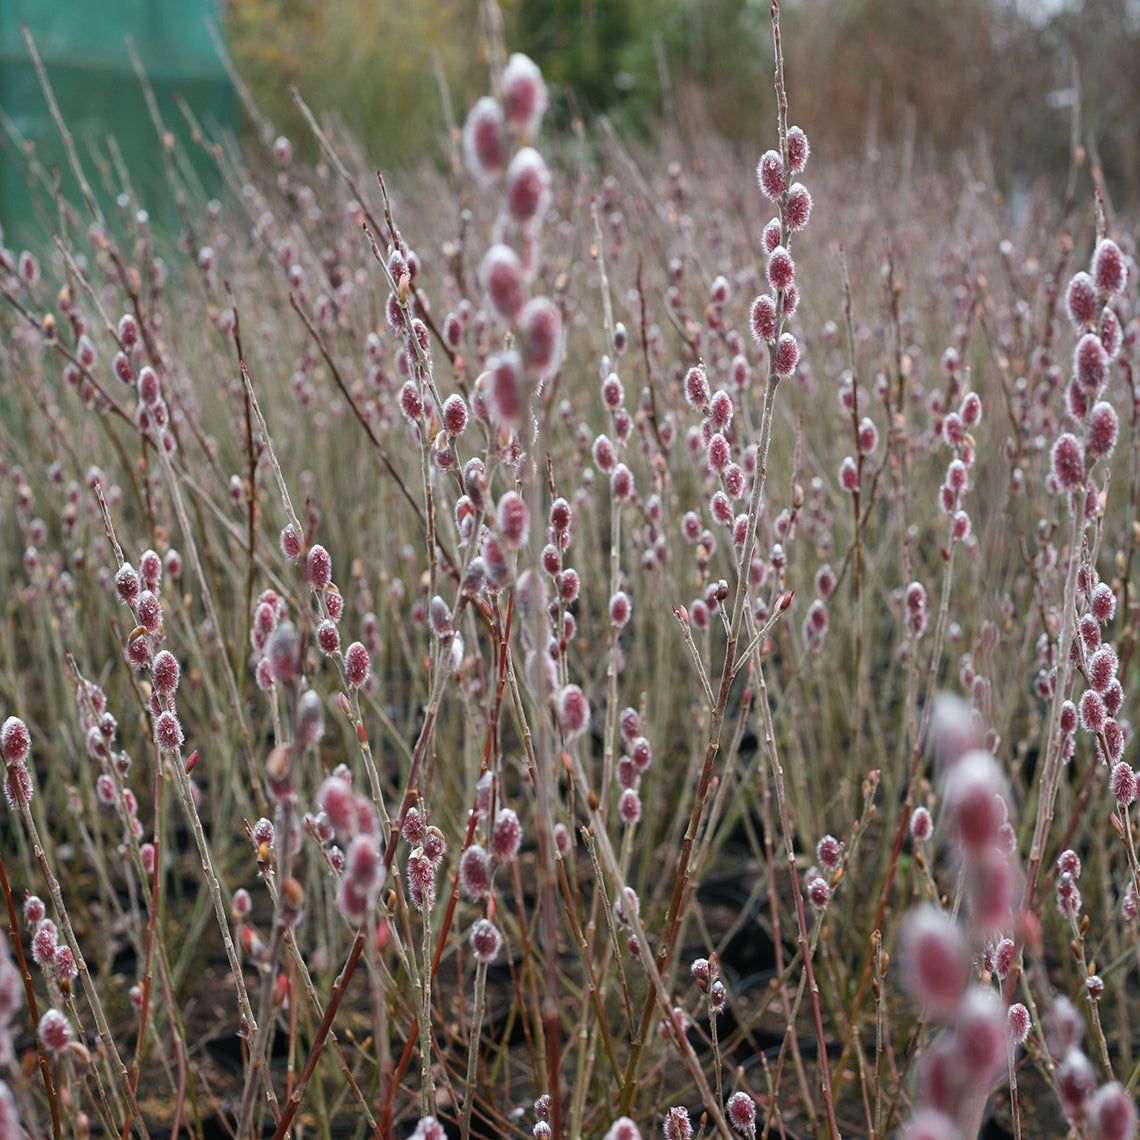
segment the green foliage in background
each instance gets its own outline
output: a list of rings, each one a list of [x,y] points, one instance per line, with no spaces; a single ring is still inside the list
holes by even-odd
[[[1069,164],[1069,115],[1064,94],[1077,74],[1085,94],[1082,125],[1086,140],[1122,201],[1140,198],[1140,80],[1133,61],[1140,56],[1140,22],[1128,0],[1083,0],[1042,19],[1040,10],[1013,0],[784,0],[788,82],[795,94],[796,116],[818,147],[861,160],[876,149],[900,144],[946,160],[983,142],[999,180],[1064,174]],[[229,0],[226,28],[234,58],[263,110],[283,132],[307,145],[285,83],[295,81],[318,111],[335,111],[362,141],[370,161],[390,168],[440,160],[445,152],[445,113],[439,75],[446,79],[451,116],[460,126],[471,102],[489,89],[481,0],[424,0],[415,4],[376,3],[369,0]],[[554,125],[607,113],[625,133],[647,138],[675,113],[683,131],[712,128],[734,143],[750,148],[771,111],[769,3],[765,0],[505,0],[501,5],[508,49],[529,53],[550,83]]]
[[[312,145],[286,86],[292,81],[319,112],[335,111],[362,141],[370,158],[389,167],[419,164],[426,156],[443,154],[446,124],[437,73],[441,70],[451,88],[451,101],[457,115],[487,84],[486,54],[477,7],[462,0],[441,0],[412,4],[375,3],[370,0],[340,0],[335,4],[314,0],[230,0],[226,30],[234,60],[264,114],[303,149]]]
[[[519,0],[511,9],[512,41],[523,47],[539,63],[548,82],[566,91],[571,89],[582,106],[596,111],[627,95],[636,84],[636,79],[626,68],[626,54],[636,35],[635,0]]]

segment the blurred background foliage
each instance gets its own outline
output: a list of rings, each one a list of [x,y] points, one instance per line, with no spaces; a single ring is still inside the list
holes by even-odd
[[[1068,170],[1070,117],[1075,77],[1079,82],[1083,140],[1122,205],[1140,196],[1140,0],[785,0],[783,7],[789,89],[795,119],[807,129],[818,152],[864,161],[886,146],[910,146],[919,161],[983,154],[1002,184],[1012,190],[1043,175],[1062,180]],[[267,115],[302,147],[308,145],[284,82],[296,82],[315,107],[336,111],[359,136],[370,159],[389,168],[443,160],[447,127],[440,77],[445,78],[453,119],[461,124],[467,108],[489,85],[480,0],[420,0],[416,4],[356,0],[228,0],[223,9],[230,46],[241,72]],[[607,114],[621,131],[646,139],[675,128],[682,143],[687,132],[715,129],[749,155],[769,139],[772,112],[769,0],[502,0],[508,50],[524,50],[538,62],[550,82],[555,123]]]

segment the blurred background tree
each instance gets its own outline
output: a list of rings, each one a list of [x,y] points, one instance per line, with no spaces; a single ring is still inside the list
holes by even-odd
[[[1003,186],[1044,175],[1063,180],[1069,164],[1069,111],[1074,73],[1080,77],[1083,138],[1101,162],[1113,194],[1134,203],[1140,195],[1140,0],[784,0],[788,80],[796,117],[820,150],[865,161],[879,148],[910,145],[919,159],[951,160],[956,152],[975,153],[981,139]],[[448,82],[452,113],[460,124],[472,100],[489,86],[479,0],[422,0],[415,4],[352,0],[228,0],[227,30],[234,57],[266,113],[301,146],[307,145],[284,84],[295,80],[318,109],[335,109],[360,136],[371,158],[390,166],[442,158],[444,117],[436,60]],[[772,109],[769,0],[502,0],[509,49],[527,52],[540,64],[552,87],[555,123],[606,113],[624,130],[650,136],[662,121],[666,80],[683,130],[713,128],[750,153],[769,135]]]

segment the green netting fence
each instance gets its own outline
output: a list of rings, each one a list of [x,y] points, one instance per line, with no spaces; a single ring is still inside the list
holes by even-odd
[[[164,170],[162,146],[151,119],[125,38],[133,40],[165,125],[177,141],[172,156],[188,193],[213,195],[221,189],[215,166],[201,148],[191,142],[190,130],[175,97],[182,97],[210,134],[237,127],[235,95],[208,30],[207,20],[219,22],[215,0],[0,0],[0,215],[9,248],[40,241],[57,226],[51,183],[58,167],[64,192],[72,202],[80,200],[21,29],[25,24],[34,39],[63,116],[71,132],[87,178],[110,221],[117,215],[126,170],[131,198],[148,211],[155,225],[174,231],[178,223],[173,195]]]

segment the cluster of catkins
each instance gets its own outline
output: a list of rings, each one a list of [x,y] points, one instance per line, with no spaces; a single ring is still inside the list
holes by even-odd
[[[728,383],[713,390],[709,366],[703,360],[677,375],[684,400],[702,419],[687,430],[684,441],[705,482],[707,497],[705,507],[715,525],[728,531],[738,559],[742,556],[750,525],[748,501],[756,471],[757,451],[732,424],[752,377],[744,339],[729,325],[725,310],[733,286],[722,274],[712,282],[703,325],[694,319],[684,319],[695,352],[700,350],[707,326],[713,371],[723,371]],[[791,236],[807,227],[812,197],[801,183],[792,181],[806,166],[810,148],[804,131],[795,126],[787,132],[787,171],[782,155],[774,149],[764,154],[757,171],[762,192],[778,211],[762,232],[770,291],[754,299],[749,322],[755,343],[768,354],[773,382],[794,375],[800,359],[798,341],[785,327],[799,303],[794,264],[788,251]],[[722,581],[709,579],[709,566],[717,548],[717,533],[705,524],[701,509],[690,509],[681,519],[681,535],[694,549],[703,592],[684,609],[691,626],[700,631],[706,630],[727,594]],[[775,540],[767,560],[754,546],[749,559],[750,584],[758,594],[773,571],[778,582],[787,562],[782,543],[794,534],[794,510],[785,510],[772,523]],[[679,286],[684,265],[677,259],[669,267],[671,285],[666,300],[681,318]],[[593,448],[595,465],[605,472],[609,440],[601,435]],[[660,422],[658,443],[669,447],[675,428],[668,415]],[[811,616],[811,629],[817,641],[826,627],[826,610],[817,609]],[[760,623],[769,617],[768,600],[757,595],[753,616]],[[646,515],[652,524],[661,511],[655,495],[646,501]],[[657,554],[646,551],[644,563],[650,569],[660,561],[664,547],[659,541]],[[684,198],[683,178],[677,170],[673,176],[675,198]],[[615,408],[605,382],[602,395],[608,410]]]
[[[71,1022],[59,1008],[78,974],[78,969],[73,953],[67,945],[59,943],[57,926],[46,914],[45,904],[38,896],[30,895],[26,898],[23,913],[24,920],[32,935],[32,959],[43,973],[53,1006],[40,1017],[38,1035],[47,1055],[55,1061],[70,1053],[79,1064],[86,1064],[90,1059],[84,1046],[73,1042],[74,1034]]]
[[[140,365],[140,355],[154,352],[154,342],[148,343],[136,316],[129,312],[121,315],[117,325],[109,329],[116,349],[111,362],[111,372],[123,385],[136,387],[138,397],[135,412],[135,425],[168,454],[173,454],[177,444],[171,425],[170,409],[160,395],[158,375],[150,365]],[[73,289],[67,285],[57,294],[56,307],[69,326],[74,342],[64,353],[68,360],[63,369],[63,378],[67,386],[77,391],[84,405],[105,412],[112,406],[112,399],[98,378],[99,356],[87,319],[76,304]],[[41,283],[41,270],[37,258],[26,249],[17,256],[3,246],[3,233],[0,229],[0,272],[5,274],[3,282],[5,292],[16,298],[26,291],[34,295]],[[54,338],[59,332],[53,313],[44,319],[42,334],[31,325],[18,336]],[[159,291],[165,283],[166,268],[158,257],[152,261],[152,285]],[[98,223],[92,225],[88,235],[97,249],[106,244]],[[163,321],[157,305],[151,317],[156,333],[161,331]],[[145,211],[140,211],[136,220],[140,230],[145,231],[149,224]]]
[[[1008,817],[1007,787],[992,752],[975,747],[979,715],[945,699],[937,711],[933,735],[942,761],[941,808],[948,843],[961,868],[966,921],[957,921],[944,909],[930,903],[906,916],[900,935],[898,956],[904,985],[932,1020],[948,1026],[927,1048],[919,1067],[918,1109],[903,1131],[908,1140],[953,1140],[976,1132],[988,1090],[1032,1030],[1030,1011],[1020,1002],[1005,1006],[1000,985],[1016,966],[1017,944],[1012,936],[1020,887],[1015,831]],[[1091,1064],[1078,1047],[1084,1022],[1063,996],[1053,1000],[1048,1044],[1056,1060],[1056,1088],[1067,1119],[1102,1140],[1127,1140],[1134,1134],[1135,1105],[1122,1086],[1111,1081],[1097,1091]],[[1068,850],[1058,860],[1058,902],[1064,914],[1079,909],[1080,858]],[[920,807],[911,820],[914,841],[925,842],[933,833],[930,812]],[[1095,1000],[1096,978],[1089,991]]]
[[[43,974],[51,1005],[39,1018],[37,1037],[47,1059],[54,1065],[68,1065],[75,1076],[82,1077],[91,1066],[90,1051],[76,1036],[71,1020],[61,1008],[69,998],[71,984],[79,973],[70,947],[59,942],[56,924],[47,916],[45,903],[36,895],[28,895],[23,908],[24,923],[32,935],[31,948],[32,958]],[[17,966],[10,960],[6,946],[0,952],[0,1060],[12,1060],[12,1050],[9,1023],[22,1004],[23,990]],[[0,1137],[23,1135],[19,1127],[14,1101],[6,1084],[0,1081]]]
[[[1088,272],[1077,272],[1070,281],[1065,296],[1067,312],[1079,337],[1074,354],[1073,371],[1066,393],[1067,410],[1078,430],[1063,432],[1053,445],[1049,487],[1059,494],[1068,494],[1073,512],[1088,523],[1098,511],[1098,491],[1093,472],[1098,459],[1111,457],[1119,435],[1118,417],[1113,405],[1103,398],[1111,367],[1123,343],[1120,318],[1114,306],[1128,281],[1129,264],[1115,242],[1107,238],[1099,240]],[[1071,645],[1070,663],[1083,677],[1085,688],[1077,704],[1066,700],[1061,712],[1062,756],[1067,760],[1073,755],[1077,726],[1094,738],[1097,753],[1111,769],[1111,788],[1118,805],[1128,806],[1137,796],[1136,774],[1121,758],[1132,734],[1129,723],[1117,717],[1124,700],[1117,653],[1110,643],[1102,640],[1102,628],[1114,618],[1116,602],[1112,587],[1100,581],[1093,565],[1085,561],[1077,570],[1077,629]],[[1055,672],[1043,672],[1038,685],[1040,696],[1052,696]]]
[[[1075,749],[1075,736],[1078,726],[1093,739],[1097,755],[1109,766],[1112,795],[1121,807],[1128,807],[1137,797],[1137,777],[1122,755],[1132,736],[1131,724],[1119,715],[1124,702],[1124,690],[1119,676],[1120,662],[1116,651],[1110,642],[1102,640],[1102,627],[1112,620],[1116,606],[1115,594],[1108,584],[1099,581],[1092,565],[1079,567],[1077,578],[1078,636],[1073,639],[1070,657],[1072,665],[1082,675],[1086,687],[1077,704],[1067,699],[1061,709],[1062,758],[1069,760]]]
[[[727,990],[720,976],[718,960],[714,953],[707,958],[698,956],[690,965],[690,972],[694,982],[703,999],[710,1022],[722,1012],[727,1000]],[[745,1091],[739,1090],[729,1096],[725,1105],[725,1118],[737,1132],[751,1140],[755,1140],[756,1130],[755,1103]],[[691,1140],[693,1129],[689,1111],[683,1106],[674,1106],[667,1110],[662,1122],[662,1129],[666,1140]],[[640,1140],[640,1132],[629,1118],[624,1117],[616,1121],[607,1134],[607,1140]],[[688,1026],[688,1020],[683,1008],[675,1007],[672,1014],[677,1031],[683,1034]],[[660,1031],[664,1038],[667,1034],[667,1026],[663,1024]],[[543,1139],[536,1132],[536,1140]]]
[[[484,184],[501,180],[501,207],[489,247],[480,263],[479,276],[488,311],[500,330],[513,332],[514,346],[492,356],[473,386],[469,411],[480,424],[517,430],[529,421],[530,398],[560,362],[563,319],[557,305],[546,296],[530,294],[541,265],[540,230],[551,201],[551,175],[542,155],[532,144],[547,106],[546,86],[536,65],[526,55],[512,54],[500,78],[500,97],[484,96],[471,109],[462,134],[468,167]],[[444,337],[458,344],[462,325],[448,317],[444,325]],[[468,411],[461,397],[453,396],[444,405],[452,404],[456,421]]]
[[[327,862],[338,878],[337,901],[346,918],[357,926],[375,909],[387,876],[383,845],[376,810],[368,797],[354,791],[352,772],[341,764],[321,785],[315,798],[317,813],[306,820],[308,829],[322,845]],[[425,848],[437,853],[437,861],[442,858],[444,844],[440,835],[424,843]]]
[[[500,867],[507,866],[516,859],[522,839],[522,826],[514,810],[502,805],[492,814],[495,785],[491,772],[484,772],[477,785],[475,803],[477,819],[477,832],[474,839],[461,854],[459,869],[459,883],[462,893],[490,913],[495,874]],[[502,947],[502,935],[490,917],[485,915],[474,922],[469,935],[469,944],[477,962],[485,966],[496,959]],[[408,842],[413,842],[415,830],[421,826],[417,809],[411,808],[405,817],[403,833]]]
[[[641,718],[637,710],[627,706],[619,715],[619,726],[623,750],[616,767],[615,778],[621,791],[618,803],[618,812],[624,824],[631,827],[638,822],[641,816],[640,781],[652,762],[652,747],[648,738],[643,734]]]
[[[177,711],[175,697],[181,676],[179,662],[169,650],[158,649],[165,637],[161,588],[164,564],[155,551],[148,550],[140,557],[138,571],[128,562],[123,562],[113,579],[120,602],[129,607],[137,623],[127,641],[126,656],[129,664],[137,670],[149,670],[152,688],[149,703],[155,743],[165,752],[177,753],[186,739]],[[99,796],[104,803],[112,803],[110,786],[105,786]],[[80,702],[81,711],[90,699]],[[88,729],[89,750],[92,735]],[[95,707],[93,713],[102,716]]]
[[[343,596],[333,579],[331,556],[324,546],[313,543],[305,552],[293,524],[288,524],[281,533],[281,548],[287,558],[303,568],[306,583],[313,594],[319,613],[316,641],[322,653],[335,659],[348,687],[355,690],[367,686],[371,680],[371,658],[363,642],[354,641],[342,652],[339,625],[344,609]],[[259,688],[268,692],[278,682],[290,684],[298,679],[301,664],[299,638],[296,628],[287,618],[284,602],[271,588],[258,597],[254,607],[250,641],[254,652],[255,676]]]
[[[949,545],[968,543],[971,537],[971,519],[963,504],[970,487],[970,475],[976,456],[971,430],[980,423],[982,412],[981,400],[975,391],[966,391],[957,410],[946,412],[940,419],[939,437],[954,453],[948,464],[944,480],[938,491],[938,504],[941,512],[950,517]],[[921,639],[929,628],[930,620],[927,591],[918,580],[910,582],[902,594],[902,604],[905,626],[912,643]],[[913,644],[906,644],[901,651],[905,656],[912,653]],[[986,745],[991,749],[996,746],[996,740],[989,740]],[[988,706],[981,710],[988,716]],[[982,678],[981,685],[989,684]]]
[[[906,1134],[912,1140],[959,1137],[977,1126],[982,1099],[1007,1060],[1012,1043],[1023,1041],[1029,1029],[1029,1014],[1020,1003],[1005,1009],[999,985],[1011,966],[1014,944],[1010,938],[1017,888],[1016,838],[1008,817],[1005,782],[993,754],[972,746],[974,731],[970,712],[943,704],[936,730],[944,765],[941,804],[949,844],[962,866],[967,923],[959,923],[945,910],[930,903],[908,915],[901,930],[898,955],[903,982],[931,1019],[949,1024],[927,1049],[920,1066],[918,1103],[923,1106],[909,1122]],[[921,808],[911,821],[915,842],[925,842],[933,830],[929,812]],[[989,948],[990,969],[978,976],[971,948]]]
[[[766,273],[771,292],[759,296],[754,300],[751,312],[752,331],[757,343],[767,346],[775,376],[786,377],[793,375],[799,356],[798,342],[791,333],[784,331],[785,319],[794,314],[798,301],[798,291],[795,281],[795,266],[788,249],[790,235],[806,228],[812,205],[811,195],[801,183],[791,181],[791,175],[801,174],[811,153],[807,137],[799,127],[791,127],[786,136],[787,170],[781,153],[773,149],[763,155],[758,165],[757,174],[761,190],[767,199],[777,205],[779,212],[764,228],[763,242],[768,258]]]
[[[389,272],[395,288],[387,303],[390,329],[406,339],[411,372],[398,400],[411,432],[429,452],[434,472],[448,472],[456,484],[455,531],[465,564],[457,569],[458,596],[453,607],[442,597],[431,598],[426,615],[433,633],[448,640],[451,664],[459,667],[463,644],[454,630],[460,608],[486,591],[498,592],[514,582],[515,561],[531,534],[531,507],[514,486],[532,467],[526,450],[536,430],[532,401],[562,362],[562,313],[553,299],[534,292],[541,268],[541,228],[551,202],[550,172],[534,141],[547,105],[546,87],[535,63],[515,53],[499,78],[498,95],[481,97],[470,111],[462,134],[468,167],[482,184],[501,186],[500,211],[478,273],[486,304],[474,315],[461,306],[443,319],[441,337],[449,352],[460,352],[466,328],[475,329],[477,342],[491,346],[481,371],[466,394],[439,392],[429,352],[427,329],[414,313],[421,299],[411,296],[400,249],[389,250]],[[551,700],[563,734],[573,738],[589,726],[589,707],[580,689],[566,680],[563,656],[577,629],[569,609],[579,594],[578,572],[564,563],[571,536],[572,508],[559,497],[552,506],[541,574],[527,570],[516,582],[528,675]],[[457,448],[470,435],[482,453],[462,462]],[[615,597],[610,618],[619,625],[628,620],[629,606]],[[507,471],[509,487],[495,498],[491,488],[498,467]],[[548,615],[548,640],[538,644],[539,612]]]
[[[70,1066],[76,1076],[82,1076],[91,1065],[91,1056],[85,1045],[77,1039],[71,1020],[60,1008],[69,1000],[71,983],[78,977],[78,967],[71,947],[60,942],[57,924],[49,917],[43,900],[33,894],[25,899],[23,918],[31,937],[31,957],[42,972],[51,1005],[39,1018],[37,1036],[45,1057],[53,1064]],[[11,715],[0,728],[0,743],[8,770],[6,793],[11,809],[16,810],[30,802],[31,784],[26,767],[31,738],[23,721]],[[0,1065],[14,1063],[11,1023],[20,1010],[24,999],[24,987],[19,967],[11,958],[6,940],[0,946]],[[14,1097],[6,1082],[0,1080],[0,1140],[14,1140],[24,1135]]]
[[[1083,510],[1087,519],[1096,514],[1097,494],[1091,471],[1097,460],[1111,456],[1119,435],[1118,417],[1111,403],[1101,398],[1110,373],[1110,366],[1120,352],[1123,337],[1120,319],[1113,304],[1128,281],[1128,264],[1121,250],[1113,240],[1103,237],[1096,246],[1089,273],[1077,272],[1070,281],[1066,293],[1066,310],[1079,338],[1074,352],[1073,372],[1066,390],[1066,408],[1077,429],[1060,433],[1052,448],[1048,488],[1056,493],[1068,495],[1074,513]]]
[[[120,318],[115,334],[117,351],[112,361],[112,369],[116,377],[125,385],[133,385],[136,393],[135,420],[136,427],[169,455],[173,454],[177,446],[176,437],[171,428],[171,412],[163,396],[158,373],[150,364],[138,365],[137,356],[146,346],[137,320],[133,314],[125,313]],[[76,363],[68,363],[64,373],[65,380],[74,387],[81,384],[83,373],[92,371],[96,363],[95,348],[86,337],[81,337],[76,355]]]
[[[711,392],[705,366],[696,364],[684,376],[684,396],[690,407],[702,415],[701,424],[690,429],[687,438],[690,453],[700,461],[702,474],[716,485],[707,503],[709,514],[718,526],[729,529],[736,554],[740,556],[747,535],[748,513],[737,509],[748,496],[755,472],[756,451],[753,445],[741,452],[741,443],[731,428],[737,407],[730,392],[723,388]],[[702,595],[694,599],[688,609],[689,620],[695,629],[708,629],[710,618],[718,612],[723,598],[719,581],[708,581],[709,566],[717,548],[716,534],[703,524],[701,512],[690,510],[681,519],[682,537],[696,548],[697,569],[706,587]],[[754,547],[750,568],[750,580],[754,590],[761,590],[768,577],[768,563]],[[755,615],[759,622],[767,617],[766,603],[758,600]],[[770,557],[779,565],[782,559],[782,545],[775,543]]]
[[[344,915],[356,925],[374,910],[387,875],[380,825],[375,807],[367,796],[354,791],[352,771],[342,764],[321,784],[315,799],[316,812],[305,817],[306,830],[321,844],[325,861],[338,878],[337,900]],[[251,635],[256,681],[262,690],[273,692],[280,683],[292,696],[294,743],[303,750],[318,743],[324,730],[324,703],[319,693],[306,682],[300,632],[287,615],[285,601],[269,588],[258,597],[254,607]],[[325,547],[314,542],[305,549],[292,522],[281,533],[282,552],[301,569],[317,614],[316,643],[322,654],[333,660],[346,687],[353,694],[374,684],[370,655],[362,641],[354,641],[341,650],[340,624],[344,611],[344,599],[333,578],[331,555]],[[289,743],[282,742],[272,751],[268,763],[269,791],[280,808],[287,802],[296,802]],[[258,848],[273,845],[278,829],[272,821],[263,818],[254,827],[253,839]],[[295,920],[301,899],[295,888],[296,900],[286,899],[286,917]],[[342,693],[341,704],[347,713],[352,707]],[[293,834],[290,843],[299,843],[299,834]],[[282,889],[295,887],[287,879]]]

